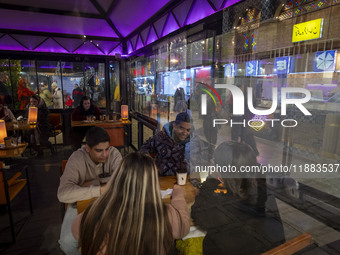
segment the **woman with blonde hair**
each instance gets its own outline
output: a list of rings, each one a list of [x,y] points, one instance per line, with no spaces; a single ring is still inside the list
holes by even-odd
[[[105,191],[93,204],[89,206],[83,214],[78,215],[72,226],[72,232],[75,238],[79,240],[79,244],[82,254],[101,254],[106,255],[121,254],[128,255],[143,254],[147,255],[152,254],[170,254],[173,250],[174,239],[178,239],[183,237],[189,232],[190,226],[190,218],[184,196],[183,190],[176,184],[173,190],[171,204],[166,205],[162,202],[160,189],[158,179],[158,173],[157,168],[152,158],[146,155],[136,152],[130,154],[123,159],[119,168],[112,176]]]

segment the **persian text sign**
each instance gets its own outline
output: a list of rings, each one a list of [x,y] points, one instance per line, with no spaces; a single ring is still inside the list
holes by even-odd
[[[293,29],[293,33],[292,42],[297,42],[315,39],[321,38],[322,36],[322,31],[323,19],[317,19],[310,21],[306,22],[297,24],[294,25]]]

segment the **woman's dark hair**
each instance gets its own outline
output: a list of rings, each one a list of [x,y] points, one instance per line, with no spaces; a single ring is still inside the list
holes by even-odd
[[[90,100],[92,106],[92,104],[91,100],[88,96],[84,96],[81,98],[80,105],[83,109],[83,102],[87,100]]]
[[[180,112],[182,113],[177,114],[175,121],[176,124],[178,124],[182,122],[190,123],[190,118],[189,114],[185,112]]]
[[[86,144],[91,148],[96,145],[103,142],[110,142],[110,137],[105,129],[104,129],[100,127],[93,127],[89,129],[86,134]]]

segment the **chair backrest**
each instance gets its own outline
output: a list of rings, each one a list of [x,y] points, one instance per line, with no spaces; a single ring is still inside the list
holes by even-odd
[[[53,127],[57,130],[61,130],[62,128],[62,118],[60,113],[50,113],[50,122]]]
[[[123,147],[125,143],[124,142],[125,137],[124,130],[124,126],[123,124],[112,127],[112,125],[108,124],[101,124],[100,126],[106,130],[110,137],[110,145],[116,147]]]
[[[26,179],[17,179],[22,175],[21,171],[14,174],[11,178],[7,179],[2,171],[0,171],[0,204],[3,205],[8,203],[6,196],[5,185],[7,185],[9,198],[10,201],[19,193],[22,188],[26,185],[27,181]],[[3,163],[1,161],[0,165],[4,166],[3,165]]]

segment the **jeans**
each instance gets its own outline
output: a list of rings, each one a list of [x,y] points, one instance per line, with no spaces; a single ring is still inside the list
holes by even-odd
[[[73,236],[71,229],[72,224],[75,219],[77,215],[77,208],[75,208],[70,204],[69,204],[66,211],[63,221],[61,229],[60,239],[59,242],[61,250],[67,255],[80,255],[80,253],[78,249],[78,242]]]

